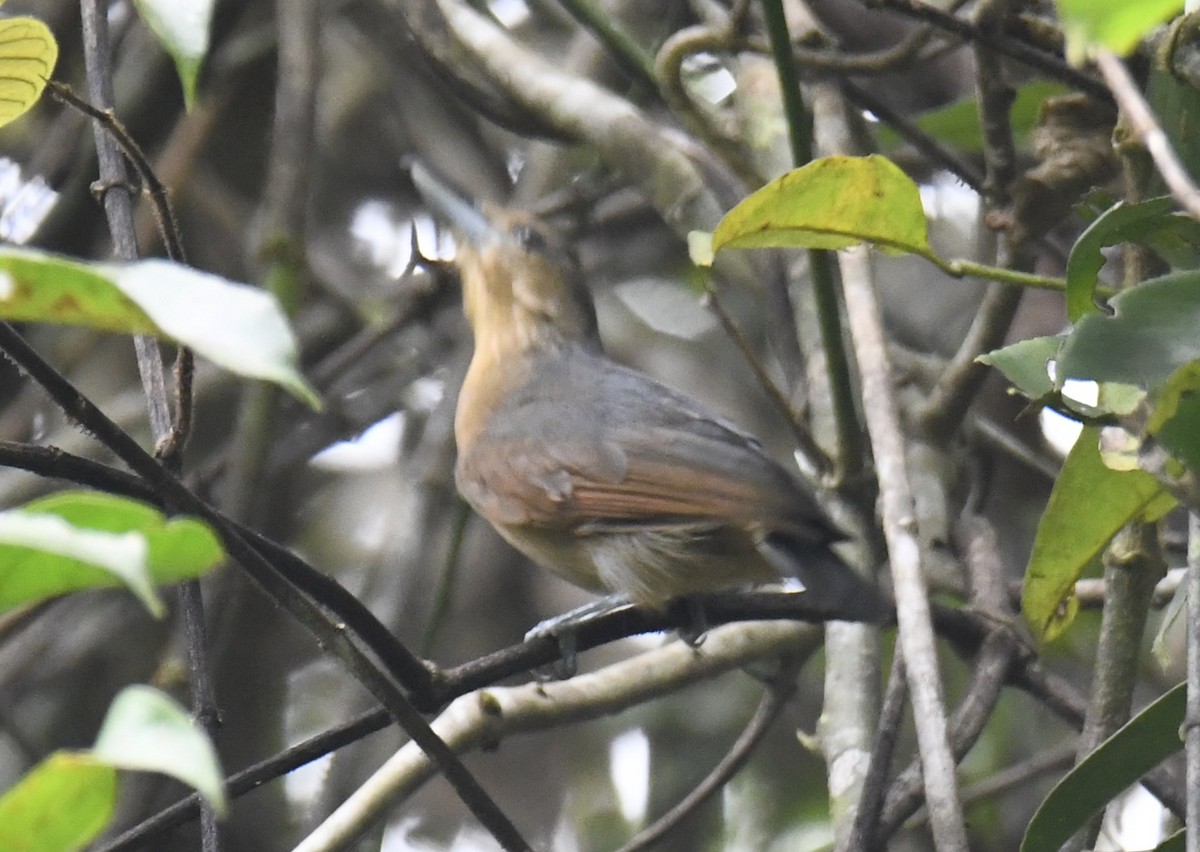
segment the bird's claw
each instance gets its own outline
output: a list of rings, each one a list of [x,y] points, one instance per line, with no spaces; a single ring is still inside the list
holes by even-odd
[[[565,679],[573,676],[577,671],[578,643],[579,631],[617,608],[629,605],[631,601],[627,595],[616,594],[594,601],[538,623],[524,635],[527,642],[551,637],[558,645],[561,659],[552,675],[553,679]]]

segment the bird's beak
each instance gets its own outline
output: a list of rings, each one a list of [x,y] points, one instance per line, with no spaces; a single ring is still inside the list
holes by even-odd
[[[414,162],[409,169],[414,185],[429,207],[462,235],[468,243],[478,248],[500,241],[504,235],[476,206],[459,195],[450,186],[419,162]]]

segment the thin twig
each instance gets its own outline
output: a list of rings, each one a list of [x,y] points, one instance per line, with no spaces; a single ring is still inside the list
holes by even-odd
[[[305,251],[315,147],[316,96],[321,72],[319,30],[322,3],[317,0],[276,0],[275,21],[279,44],[270,152],[261,216],[262,223],[256,246],[260,267],[258,275],[264,287],[275,296],[289,314],[294,313],[302,296],[307,273]],[[243,520],[258,521],[253,515],[271,503],[258,498],[264,491],[263,473],[275,425],[279,388],[261,382],[245,388],[240,401],[225,474],[224,503],[229,513]]]
[[[117,257],[129,262],[139,258],[131,192],[113,192],[117,184],[129,180],[119,148],[133,162],[145,186],[150,190],[164,243],[173,259],[184,263],[182,240],[166,192],[138,146],[115,118],[112,59],[106,11],[97,0],[83,0],[81,7],[86,72],[90,94],[95,107],[74,96],[66,87],[51,83],[52,93],[92,118],[99,163],[99,179],[106,188],[103,202]],[[134,340],[138,366],[147,400],[156,453],[166,468],[177,475],[182,469],[182,453],[192,424],[192,353],[183,346],[176,355],[174,415],[170,414],[159,344],[152,338],[137,335]],[[215,735],[220,719],[206,635],[203,597],[198,580],[182,583],[178,590],[193,710],[208,736]],[[206,802],[201,808],[201,848],[206,852],[220,852],[223,843],[216,813]]]
[[[885,124],[892,128],[935,166],[947,170],[976,192],[981,193],[984,179],[973,166],[952,152],[934,137],[922,130],[916,122],[850,79],[839,80],[839,85],[848,98],[860,107],[869,111]]]
[[[138,259],[129,178],[124,159],[115,140],[99,120],[93,120],[93,129],[99,165],[99,185],[103,188],[102,203],[108,220],[116,257],[124,262]],[[84,0],[80,6],[84,41],[84,55],[90,99],[101,111],[112,108],[115,100],[112,79],[111,54],[107,26],[106,11],[97,0]],[[169,434],[172,424],[166,401],[165,384],[157,341],[149,337],[138,335],[135,339],[139,370],[146,395],[153,434],[157,437]]]
[[[128,131],[115,115],[111,108],[100,108],[77,95],[69,85],[50,80],[46,86],[54,97],[91,118],[108,133],[134,168],[151,202],[158,224],[159,230],[169,257],[182,263],[186,262],[179,226],[170,201],[168,190],[158,177],[148,158]]]
[[[392,721],[385,711],[377,709],[368,711],[349,721],[307,739],[226,778],[225,785],[229,797],[235,799],[258,788],[264,784],[355,742],[387,726]],[[169,831],[194,819],[200,808],[201,796],[197,793],[193,793],[169,806],[100,846],[94,848],[91,852],[122,852],[150,843]]]
[[[898,647],[894,655],[868,766],[863,783],[862,792],[850,833],[837,845],[838,852],[851,852],[875,848],[877,844],[875,839],[887,787],[887,777],[890,771],[908,694],[908,683],[902,653]]]
[[[1108,92],[1100,82],[1093,77],[1072,67],[1060,57],[1046,53],[1023,42],[1012,39],[1000,33],[989,32],[938,7],[916,0],[860,0],[867,8],[879,8],[929,23],[943,30],[973,43],[978,43],[1004,54],[1094,97],[1108,100]]]
[[[618,852],[639,852],[660,840],[716,793],[743,767],[755,748],[769,731],[772,724],[798,686],[796,679],[798,666],[793,662],[767,684],[767,688],[753,716],[728,752],[706,777],[682,800],[625,844],[618,848]]]
[[[823,351],[826,357],[837,435],[835,468],[839,479],[853,479],[863,468],[866,456],[861,425],[853,398],[848,355],[842,333],[840,305],[833,270],[833,261],[830,252],[815,250],[808,252],[810,273]],[[814,157],[813,120],[801,97],[798,69],[792,52],[789,31],[781,0],[762,0],[763,13],[779,78],[793,161],[796,168],[807,164]]]
[[[1128,720],[1132,712],[1133,692],[1137,679],[1142,642],[1150,601],[1156,583],[1165,571],[1154,525],[1135,522],[1118,534],[1105,553],[1105,578],[1109,595],[1102,612],[1090,698],[1081,737],[1077,745],[1076,764],[1083,760]],[[1100,829],[1100,815],[1079,832],[1065,847],[1076,850],[1092,847]]]
[[[1168,137],[1156,120],[1124,63],[1108,49],[1098,49],[1095,61],[1119,106],[1129,122],[1134,133],[1148,151],[1165,183],[1174,197],[1193,218],[1200,220],[1200,191],[1176,153]]]
[[[559,0],[559,4],[579,23],[596,37],[608,50],[616,61],[632,79],[644,85],[651,91],[657,91],[654,69],[654,60],[651,54],[642,47],[612,19],[611,8],[605,8],[592,0]]]
[[[734,35],[728,22],[723,28],[700,25],[684,28],[674,33],[665,40],[655,56],[653,70],[659,91],[666,104],[707,147],[721,157],[748,187],[756,188],[764,183],[764,178],[747,154],[744,146],[725,128],[718,125],[711,111],[702,110],[688,92],[683,80],[683,65],[688,58],[702,52],[717,53],[732,52],[736,49]]]
[[[767,372],[766,368],[739,328],[725,310],[715,290],[710,287],[705,293],[705,302],[718,320],[726,334],[735,344],[753,371],[760,386],[784,417],[797,444],[797,452],[803,455],[805,468],[820,476],[830,471],[830,461],[805,428],[787,398]]]
[[[978,782],[963,787],[961,796],[965,806],[985,801],[1012,790],[1027,793],[1030,783],[1047,774],[1067,769],[1072,765],[1074,756],[1073,744],[1069,743],[1060,747],[1036,754],[1028,759],[996,772]],[[923,807],[905,823],[905,829],[911,829],[928,820],[928,811]]]
[[[1083,578],[1076,581],[1074,595],[1081,609],[1098,609],[1103,606],[1109,594],[1107,581],[1102,578]],[[1182,584],[1187,582],[1187,568],[1170,569],[1155,585],[1150,602],[1152,607],[1161,609],[1171,603]]]
[[[917,415],[917,419],[925,433],[939,443],[944,442],[962,426],[970,408],[989,373],[989,368],[977,360],[978,356],[996,349],[1002,344],[1015,317],[1024,291],[1012,285],[993,283],[989,287],[977,311],[966,336]]]
[[[111,109],[102,109],[79,97],[69,86],[53,81],[47,81],[52,95],[90,118],[104,128],[137,172],[141,185],[145,188],[160,236],[169,258],[179,263],[187,263],[181,232],[168,191],[143,151]],[[167,463],[177,465],[192,428],[194,400],[192,390],[194,371],[194,356],[189,348],[180,346],[173,369],[174,387],[174,411],[170,429],[164,433],[155,432],[156,451]],[[166,406],[165,389],[161,382],[152,380],[150,393],[164,396],[161,404],[151,402],[151,410]],[[124,227],[122,218],[110,219],[110,228]],[[136,238],[131,234],[128,241],[136,247]]]
[[[967,333],[918,415],[918,421],[931,439],[942,444],[958,429],[988,374],[988,368],[977,360],[978,356],[1002,345],[1020,305],[1023,289],[1010,284],[993,283],[988,289]],[[987,209],[980,218],[980,226],[990,210],[1007,209],[1010,204],[1009,188],[1015,177],[1016,155],[1009,113],[1013,94],[1005,79],[1003,64],[993,50],[981,45],[976,48],[976,79],[985,166],[982,196]],[[982,31],[998,31],[1009,13],[1007,0],[991,0],[976,7],[977,25]],[[993,235],[984,249],[1006,261],[1009,254],[1003,246],[997,247]]]
[[[957,523],[954,533],[957,549],[962,553],[969,577],[972,607],[994,623],[972,664],[971,682],[964,698],[951,717],[949,739],[956,760],[961,759],[974,745],[992,715],[1019,649],[1018,640],[1006,622],[1016,615],[1009,604],[1004,581],[1004,571],[994,528],[982,516],[968,516]],[[915,762],[899,775],[888,794],[880,821],[880,836],[876,838],[880,843],[900,826],[921,804],[921,765]]]
[[[990,444],[1023,465],[1029,470],[1041,476],[1049,482],[1055,482],[1061,470],[1061,461],[1054,460],[1026,444],[1012,432],[991,418],[977,414],[971,420],[970,431],[979,440]]]

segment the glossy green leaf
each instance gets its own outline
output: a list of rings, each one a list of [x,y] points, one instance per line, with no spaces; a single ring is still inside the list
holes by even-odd
[[[1066,298],[1068,319],[1073,323],[1087,313],[1099,310],[1093,301],[1098,281],[1098,276],[1105,262],[1102,248],[1124,242],[1139,241],[1159,231],[1169,230],[1175,221],[1188,218],[1175,213],[1177,206],[1171,197],[1161,197],[1134,204],[1118,203],[1099,216],[1080,236],[1071,249],[1066,272],[1067,289]]]
[[[0,319],[12,321],[62,323],[115,332],[156,334],[171,338],[237,375],[278,383],[309,404],[319,408],[319,398],[297,370],[297,344],[278,301],[264,290],[236,283],[165,260],[145,260],[127,264],[82,263],[59,255],[9,247],[0,249]]]
[[[1055,852],[1098,811],[1125,789],[1184,746],[1179,734],[1186,708],[1186,683],[1180,683],[1144,709],[1103,743],[1060,781],[1041,804],[1030,822],[1021,846],[1021,852]]]
[[[83,848],[96,838],[111,819],[116,799],[116,771],[87,754],[56,752],[41,762],[0,798],[0,848],[8,852],[72,852]]]
[[[1074,63],[1081,63],[1086,58],[1088,50],[1094,46],[1102,46],[1122,55],[1129,53],[1153,28],[1178,14],[1184,7],[1185,0],[1057,0],[1060,21],[1067,40],[1068,58]]]
[[[1200,271],[1176,273],[1146,282],[1113,298],[1109,303],[1114,312],[1112,317],[1098,312],[1082,316],[1062,347],[1057,364],[1060,381],[1073,378],[1118,382],[1153,390],[1181,367],[1200,358],[1200,287]]]
[[[1176,502],[1151,475],[1140,470],[1114,471],[1104,465],[1099,452],[1099,430],[1088,426],[1082,433],[1066,459],[1038,526],[1025,578],[1022,599],[1022,610],[1031,630],[1039,640],[1048,641],[1060,635],[1072,623],[1078,605],[1074,595],[1074,585],[1085,569],[1124,525],[1136,518],[1157,519]]]
[[[162,614],[164,607],[153,586],[197,577],[225,559],[219,540],[205,524],[190,518],[167,519],[157,509],[126,498],[86,491],[67,491],[34,501],[17,510],[0,513],[0,610],[78,590],[126,585],[154,614]]]
[[[7,124],[26,112],[39,100],[56,64],[58,53],[58,45],[50,29],[40,20],[28,17],[0,18],[0,126]]]
[[[906,252],[936,258],[928,241],[927,224],[917,186],[900,168],[884,157],[874,155],[867,157],[831,157],[817,160],[778,178],[743,200],[725,215],[712,234],[712,252],[726,248],[791,247],[838,249],[868,242],[887,252]]]
[[[186,106],[189,110],[194,106],[198,74],[209,47],[209,30],[215,0],[134,0],[139,15],[154,33],[175,63],[183,88]]]
[[[976,358],[979,362],[992,366],[1001,371],[1020,393],[1033,400],[1041,399],[1055,391],[1055,384],[1049,372],[1048,363],[1055,359],[1063,339],[1059,336],[1047,336],[1024,340],[985,354]]]
[[[94,757],[121,769],[164,773],[191,786],[205,797],[219,815],[225,815],[227,808],[221,769],[211,741],[196,725],[185,708],[163,693],[151,687],[136,685],[125,688],[114,700],[104,721],[93,750]]]

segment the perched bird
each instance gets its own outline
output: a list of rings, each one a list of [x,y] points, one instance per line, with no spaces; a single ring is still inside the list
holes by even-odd
[[[823,611],[849,619],[877,620],[883,611],[881,596],[838,558],[828,547],[843,538],[802,483],[769,457],[756,439],[690,398],[604,356],[591,299],[569,254],[544,226],[523,212],[490,208],[484,214],[448,192],[416,166],[413,180],[462,234],[457,256],[475,349],[457,404],[455,431],[458,448],[456,483],[462,495],[506,540],[540,566],[587,590],[625,594],[637,605],[661,610],[671,598],[796,577]]]

